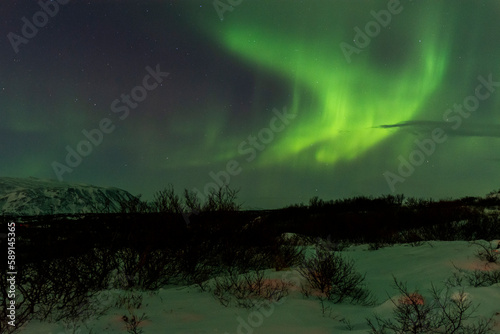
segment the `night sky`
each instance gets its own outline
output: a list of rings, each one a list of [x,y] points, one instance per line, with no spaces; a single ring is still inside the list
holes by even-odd
[[[154,192],[172,183],[177,191],[196,188],[202,193],[219,182],[241,189],[239,199],[245,208],[274,208],[307,201],[314,195],[324,199],[402,193],[408,196],[442,198],[483,195],[500,188],[500,2],[469,0],[382,1],[324,0],[236,0],[204,1],[68,1],[11,1],[0,2],[0,176],[48,178],[122,188],[150,200]]]

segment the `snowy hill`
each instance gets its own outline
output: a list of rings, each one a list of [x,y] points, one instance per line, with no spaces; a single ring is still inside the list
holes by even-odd
[[[0,177],[0,214],[5,215],[35,215],[58,214],[72,214],[98,212],[118,212],[120,208],[119,202],[127,201],[135,197],[124,190],[110,187],[108,188],[100,187],[84,184],[76,184],[33,178],[20,178]]]

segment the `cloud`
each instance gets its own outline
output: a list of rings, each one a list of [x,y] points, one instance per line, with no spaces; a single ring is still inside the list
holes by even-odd
[[[500,124],[470,123],[463,123],[459,126],[455,123],[439,121],[417,120],[413,121],[407,121],[395,124],[386,124],[377,126],[373,128],[386,129],[404,129],[412,132],[416,134],[425,134],[429,133],[436,128],[440,128],[444,130],[446,134],[451,136],[474,137],[487,137],[500,138]]]

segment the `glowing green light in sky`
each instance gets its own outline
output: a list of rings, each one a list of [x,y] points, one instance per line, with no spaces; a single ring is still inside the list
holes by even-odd
[[[413,119],[439,86],[447,68],[449,46],[443,41],[439,28],[429,23],[436,19],[434,10],[422,17],[422,23],[407,33],[406,46],[394,44],[392,50],[385,50],[388,60],[385,66],[375,59],[376,44],[388,39],[391,32],[382,28],[379,36],[374,36],[369,44],[360,54],[352,56],[352,62],[348,63],[339,45],[350,32],[334,31],[337,25],[333,24],[321,35],[308,34],[308,28],[305,24],[303,34],[287,33],[286,26],[274,30],[261,23],[250,25],[237,21],[216,33],[224,46],[253,65],[258,64],[291,81],[295,86],[295,100],[301,103],[287,107],[299,115],[295,124],[282,133],[264,153],[266,157],[260,162],[269,163],[300,157],[314,158],[316,162],[327,163],[352,159],[389,137],[392,133],[373,128],[382,124],[392,124]],[[392,52],[403,53],[404,64],[395,68],[390,62]],[[297,25],[296,21],[290,18],[287,25]],[[406,29],[401,23],[392,29]],[[393,17],[393,21],[404,20],[402,16]],[[310,17],[312,27],[318,17]],[[340,29],[348,30],[347,22]],[[355,34],[351,25],[351,36]]]

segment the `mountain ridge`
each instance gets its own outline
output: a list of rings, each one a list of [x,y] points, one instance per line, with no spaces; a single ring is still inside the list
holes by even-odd
[[[0,177],[0,215],[23,216],[48,215],[59,214],[74,214],[100,212],[119,212],[121,208],[120,203],[126,202],[137,198],[125,190],[113,187],[103,187],[80,183],[70,183],[47,179],[42,179],[31,177],[27,178],[5,177]]]

